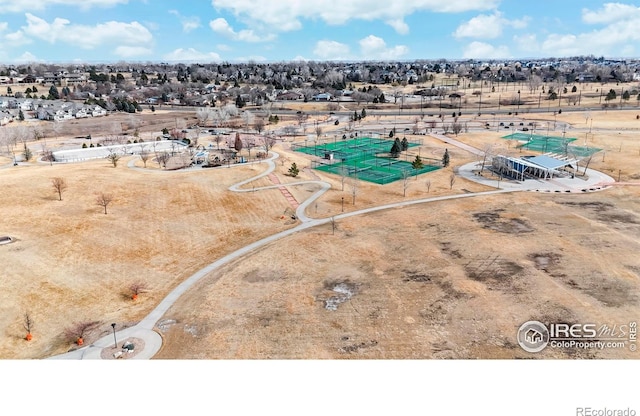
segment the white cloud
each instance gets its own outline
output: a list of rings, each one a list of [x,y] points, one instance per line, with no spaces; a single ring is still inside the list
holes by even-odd
[[[152,42],[153,37],[146,27],[135,21],[130,23],[111,21],[93,26],[72,24],[68,19],[56,18],[50,23],[30,13],[26,13],[27,25],[20,28],[25,35],[45,41],[53,44],[59,41],[85,49],[91,49],[108,44],[115,44],[125,46],[136,46],[147,45]]]
[[[605,7],[600,17],[593,16],[588,19],[593,22],[610,22],[600,29],[589,32],[575,34],[571,33],[558,34],[554,33],[547,35],[541,45],[541,51],[550,56],[586,55],[590,54],[606,56],[617,56],[624,51],[635,50],[635,46],[640,42],[640,32],[637,28],[640,24],[640,8],[625,9],[628,13],[624,16],[619,12],[621,8]]]
[[[221,51],[230,51],[232,49],[229,45],[223,44],[217,44],[215,48]]]
[[[151,49],[146,47],[132,46],[119,46],[114,50],[114,54],[124,58],[128,58],[149,55],[152,53]]]
[[[179,48],[169,53],[164,55],[163,58],[168,61],[179,62],[205,62],[220,61],[221,59],[217,53],[213,52],[201,52],[193,48],[189,48],[185,49]]]
[[[350,49],[348,45],[339,42],[327,40],[322,40],[317,42],[315,47],[313,51],[313,54],[322,60],[342,60],[349,59],[350,55]]]
[[[201,27],[200,21],[199,17],[195,16],[188,17],[181,15],[178,11],[174,10],[170,10],[169,13],[175,15],[181,23],[184,33],[188,33],[200,27]]]
[[[408,53],[408,48],[403,45],[399,45],[389,48],[383,39],[372,35],[370,35],[365,38],[361,39],[359,43],[361,50],[362,59],[369,60],[375,59],[390,60],[400,58]]]
[[[525,28],[530,20],[527,18],[511,20],[504,18],[501,12],[497,11],[490,15],[481,14],[460,25],[452,35],[456,38],[466,38],[489,39],[494,39],[502,35],[503,30],[505,26],[509,26],[519,29]]]
[[[266,62],[267,58],[263,56],[259,55],[248,55],[250,56],[242,57],[244,56],[234,58],[232,61],[237,62]]]
[[[8,23],[6,22],[0,22],[0,32],[3,32],[7,30],[8,28]]]
[[[465,47],[463,53],[463,57],[466,59],[495,59],[510,58],[510,54],[508,48],[505,46],[494,46],[490,44],[482,42],[474,41]]]
[[[112,7],[121,4],[127,4],[129,0],[27,0],[0,0],[0,13],[7,12],[11,13],[38,10],[43,10],[48,7],[53,8],[60,6],[70,6],[78,8],[82,10],[87,10],[94,7]]]
[[[279,31],[288,31],[297,30],[302,27],[301,19],[319,19],[329,24],[343,24],[351,20],[381,20],[385,22],[396,22],[394,29],[406,30],[402,25],[397,23],[405,17],[419,11],[427,11],[449,13],[479,10],[491,10],[499,4],[500,0],[476,0],[472,1],[464,0],[407,0],[392,2],[385,0],[357,0],[289,1],[257,2],[253,0],[212,0],[213,7],[217,10],[227,10],[248,24],[261,24]]]
[[[403,19],[395,19],[387,21],[387,24],[393,28],[398,33],[404,35],[408,34],[410,30],[409,26],[406,23]]]
[[[24,32],[20,30],[6,34],[3,39],[12,46],[19,46],[32,43],[32,40],[25,36]]]
[[[43,60],[38,59],[36,56],[31,53],[27,51],[20,56],[14,59],[15,64],[16,63],[22,63],[39,62],[43,62]]]
[[[244,29],[238,32],[235,31],[224,18],[218,18],[209,22],[209,26],[214,32],[220,35],[233,40],[253,43],[270,41],[275,39],[275,35],[271,34],[261,37],[255,34],[253,30]]]
[[[612,23],[621,20],[636,19],[640,18],[640,7],[618,3],[605,3],[602,9],[595,11],[587,9],[582,9],[582,19],[586,24]]]
[[[539,51],[540,47],[539,43],[537,39],[537,35],[531,33],[529,34],[517,35],[513,37],[514,44],[516,45],[517,50],[526,54],[529,53],[535,53]],[[531,54],[527,56],[532,56]]]

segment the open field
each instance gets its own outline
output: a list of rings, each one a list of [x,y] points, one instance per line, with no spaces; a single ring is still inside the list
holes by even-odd
[[[514,331],[526,320],[615,323],[621,324],[638,317],[640,266],[636,254],[640,246],[640,186],[617,186],[603,192],[573,196],[542,195],[518,193],[428,204],[341,220],[334,235],[329,225],[299,233],[272,244],[211,274],[173,305],[160,329],[166,343],[157,358],[510,358],[531,356],[518,348]],[[106,160],[64,165],[32,164],[0,169],[3,193],[0,199],[0,235],[10,235],[18,241],[0,247],[0,259],[5,271],[0,282],[0,358],[41,358],[67,351],[74,345],[63,337],[64,329],[79,320],[100,321],[100,325],[88,338],[88,342],[108,333],[110,321],[129,325],[141,319],[179,282],[219,257],[260,238],[293,226],[295,222],[281,216],[289,204],[278,189],[236,195],[226,189],[232,184],[264,171],[265,165],[172,172],[128,168],[125,159],[114,169]],[[450,190],[449,177],[455,167],[477,158],[426,135],[422,146],[405,156],[410,162],[416,154],[439,159],[447,146],[453,166],[413,178],[404,198],[402,181],[384,185],[359,182],[354,198],[350,181],[342,188],[341,177],[310,169],[310,157],[290,150],[291,138],[279,143],[276,175],[282,184],[319,178],[332,184],[332,189],[308,209],[308,216],[327,217],[345,212],[400,200],[483,191],[489,188],[459,178]],[[592,126],[579,114],[535,114],[536,121],[569,123],[568,132],[606,151],[593,157],[590,166],[628,183],[640,179],[640,147],[635,113],[628,111],[592,112]],[[500,137],[510,133],[491,129],[459,134],[458,140],[481,149],[491,144],[495,153],[519,154],[514,145]],[[547,350],[538,357],[632,358],[630,351],[596,352]],[[24,342],[23,316],[26,311],[35,319],[34,340]],[[136,281],[146,282],[150,289],[133,303],[127,288]],[[59,202],[49,179],[63,176],[70,185]],[[115,195],[107,216],[94,201],[100,191]],[[299,203],[317,189],[313,184],[288,188]],[[292,161],[302,170],[297,179],[285,175]],[[246,187],[272,185],[268,177]],[[188,115],[164,114],[165,122]],[[388,121],[369,118],[360,126]],[[76,143],[61,133],[60,143]]]

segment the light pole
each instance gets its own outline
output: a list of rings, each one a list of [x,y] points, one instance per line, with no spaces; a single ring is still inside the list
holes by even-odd
[[[112,323],[111,326],[113,330],[114,340],[114,347],[117,348],[117,343],[115,327],[116,327],[116,323]]]
[[[342,212],[344,212],[344,197],[341,197],[342,208]]]

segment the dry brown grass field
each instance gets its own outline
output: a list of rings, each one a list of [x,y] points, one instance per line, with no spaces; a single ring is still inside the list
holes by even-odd
[[[601,192],[579,195],[516,193],[430,203],[339,220],[335,234],[329,224],[301,232],[266,246],[206,276],[168,311],[159,327],[165,343],[157,358],[509,358],[532,357],[517,346],[515,335],[518,326],[526,320],[616,323],[621,324],[638,317],[640,263],[636,255],[640,246],[640,186],[622,185]],[[81,320],[101,323],[88,337],[88,342],[108,333],[111,321],[130,325],[141,319],[176,285],[207,264],[251,242],[295,225],[281,215],[289,205],[279,190],[234,194],[227,187],[266,170],[266,164],[192,171],[163,172],[151,164],[148,169],[129,169],[125,159],[114,169],[106,160],[54,166],[36,163],[1,169],[0,234],[15,237],[15,243],[0,246],[0,260],[4,271],[0,286],[0,358],[43,358],[69,350],[75,346],[63,336],[66,328]],[[344,211],[352,211],[391,202],[433,196],[479,192],[491,189],[459,178],[450,190],[448,179],[454,167],[476,159],[472,155],[425,135],[420,155],[439,159],[446,146],[451,153],[452,167],[414,178],[404,198],[402,181],[383,186],[360,182],[354,205],[349,182],[342,191],[340,178],[309,169],[310,158],[290,150],[290,138],[274,147],[286,163],[277,162],[276,174],[282,183],[319,178],[332,184],[332,189],[308,209],[309,217],[330,217]],[[587,124],[583,113],[521,114],[521,119],[569,123],[568,133],[606,151],[595,156],[589,165],[627,183],[640,180],[640,144],[634,111],[592,112],[592,125]],[[519,152],[501,137],[509,131],[477,130],[460,134],[457,139],[482,149],[489,144],[505,153]],[[602,352],[546,349],[538,358],[638,358],[628,351],[608,350]],[[51,185],[51,177],[63,177],[69,185],[60,202]],[[32,342],[24,341],[23,315],[28,312],[35,322]],[[94,200],[100,191],[114,194],[106,216]],[[130,299],[129,285],[142,281],[150,288],[135,302]],[[305,200],[318,186],[289,187],[297,201]],[[302,170],[298,179],[285,175],[294,160]],[[268,178],[256,180],[255,187],[272,184]]]

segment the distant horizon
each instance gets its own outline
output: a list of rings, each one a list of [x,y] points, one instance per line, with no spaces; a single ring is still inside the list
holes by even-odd
[[[290,62],[393,62],[478,60],[482,61],[560,59],[553,57],[593,56],[616,60],[639,59],[640,23],[640,7],[632,3],[584,0],[576,7],[572,2],[496,0],[402,0],[391,5],[386,0],[319,0],[312,2],[285,0],[266,2],[251,0],[193,0],[176,4],[170,0],[0,0],[0,63],[7,65],[35,63],[69,65],[114,63],[122,61],[140,63],[267,63]]]
[[[117,61],[77,61],[73,62],[67,61],[41,61],[14,63],[8,63],[0,61],[0,66],[7,67],[21,67],[39,64],[46,65],[71,66],[113,65],[120,64],[149,65],[210,65],[233,64],[254,64],[258,65],[279,64],[285,64],[301,62],[335,64],[364,64],[368,63],[391,64],[425,62],[441,62],[439,61],[458,63],[473,61],[478,62],[518,62],[541,61],[559,61],[570,60],[576,58],[584,58],[603,59],[609,61],[625,61],[629,62],[640,61],[640,57],[623,57],[579,55],[577,56],[563,56],[508,58],[509,59],[483,58],[462,58],[464,59],[432,58],[400,59],[394,60],[292,60],[254,61],[249,60],[245,61],[221,60],[223,61],[160,61],[146,60],[142,61],[121,59]]]

